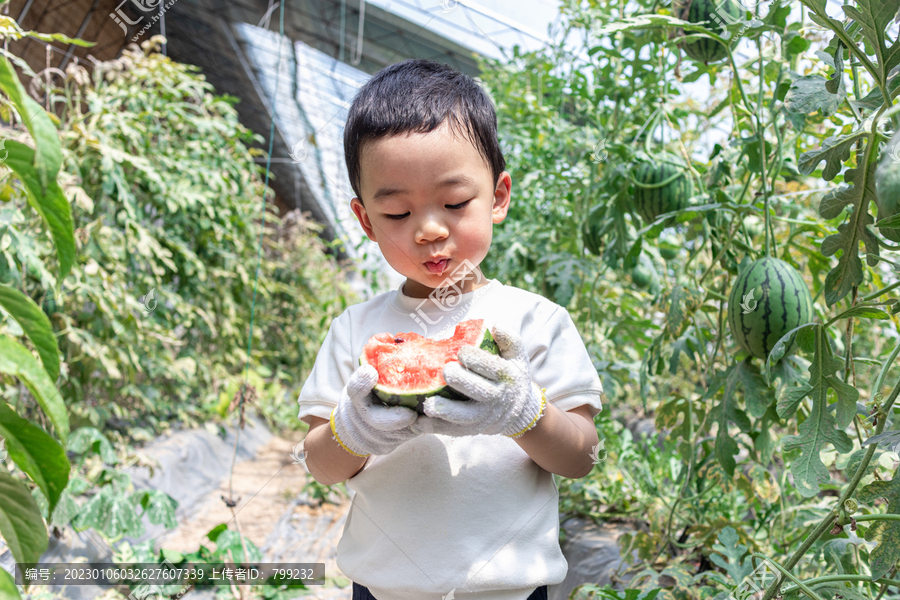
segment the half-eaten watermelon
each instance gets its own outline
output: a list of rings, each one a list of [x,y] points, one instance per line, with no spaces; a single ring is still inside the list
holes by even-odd
[[[460,322],[450,338],[434,340],[413,332],[392,334],[388,333],[377,334],[369,339],[360,358],[360,365],[370,364],[378,371],[379,377],[374,389],[375,395],[387,406],[405,406],[424,415],[424,402],[426,398],[437,395],[456,400],[469,400],[469,398],[448,386],[443,377],[443,366],[450,362],[457,362],[458,351],[467,344],[478,347],[499,356],[499,349],[482,318]]]

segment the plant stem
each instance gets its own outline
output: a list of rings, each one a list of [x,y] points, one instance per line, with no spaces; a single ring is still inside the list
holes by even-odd
[[[894,283],[868,295],[862,297],[862,301],[867,301],[884,294],[894,290],[900,286],[900,281]]]
[[[848,574],[844,575],[831,575],[814,578],[802,582],[807,585],[813,585],[821,583],[844,581],[859,581],[869,583],[878,583],[886,585],[891,585],[900,586],[900,581],[889,579],[879,579],[873,581],[871,577],[863,575],[857,575]],[[783,591],[783,596],[799,588],[795,585],[793,586],[786,586]]]
[[[886,520],[889,521],[900,521],[900,515],[896,514],[874,514],[870,515],[862,515],[858,517],[854,517],[855,522],[876,521]]]

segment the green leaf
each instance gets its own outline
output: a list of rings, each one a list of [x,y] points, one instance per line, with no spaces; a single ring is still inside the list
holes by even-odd
[[[835,70],[831,78],[826,82],[825,87],[828,92],[834,94],[838,94],[840,88],[843,84],[843,76],[844,70],[843,53],[844,47],[843,43],[839,40],[836,45],[833,56],[834,66]]]
[[[0,569],[0,600],[21,600],[21,597],[16,586],[15,581],[11,575],[3,569]]]
[[[50,182],[55,181],[62,162],[62,153],[57,129],[44,109],[27,94],[10,62],[4,57],[0,57],[0,87],[9,97],[35,141],[37,149],[29,163],[35,170],[41,196],[45,193]]]
[[[700,291],[683,285],[676,285],[672,290],[667,291],[662,301],[664,306],[668,301],[668,311],[666,328],[673,337],[679,337],[690,322],[690,317],[702,304],[705,295]]]
[[[894,43],[889,48],[886,44],[886,33],[900,8],[900,0],[856,0],[856,6],[849,4],[842,7],[846,16],[861,24],[863,37],[875,51],[880,72],[880,80],[885,82],[887,73],[900,63],[900,44]]]
[[[38,172],[33,165],[35,158],[35,151],[24,144],[8,139],[4,145],[9,154],[3,164],[13,170],[24,184],[30,205],[42,216],[50,232],[56,246],[59,263],[59,282],[67,276],[74,262],[76,252],[73,220],[69,203],[55,179],[55,174],[46,186],[41,186]]]
[[[751,416],[758,418],[764,416],[769,407],[775,399],[774,391],[765,381],[757,366],[748,359],[740,363],[738,370],[742,386],[746,409]]]
[[[134,505],[140,504],[148,516],[151,523],[158,524],[163,524],[168,530],[177,527],[177,522],[175,518],[175,511],[178,505],[177,501],[161,490],[140,490],[132,494],[131,500]]]
[[[712,550],[720,554],[709,554],[710,561],[724,569],[735,584],[739,585],[747,575],[753,571],[749,557],[742,559],[748,550],[747,546],[739,543],[740,539],[734,528],[729,526],[722,529],[717,537],[718,543],[712,546]],[[722,558],[724,556],[727,561]]]
[[[813,404],[809,416],[799,427],[799,435],[785,436],[782,440],[782,448],[787,451],[797,448],[801,449],[801,456],[791,463],[791,472],[798,490],[805,497],[812,497],[819,493],[819,485],[830,481],[829,473],[821,461],[820,450],[824,444],[831,443],[841,454],[852,450],[852,442],[842,428],[848,426],[855,413],[859,392],[832,375],[843,366],[843,362],[833,356],[827,334],[822,326],[816,329],[814,358],[809,367],[810,381],[797,391],[791,390],[785,395],[791,399],[790,405],[783,398],[778,407],[779,417],[794,413],[802,397],[809,396]],[[829,387],[835,388],[838,398],[835,418],[828,409],[827,392]],[[801,390],[804,395],[798,398]]]
[[[870,552],[869,563],[872,579],[883,578],[900,560],[900,521],[875,521],[868,529],[865,536],[865,540],[878,542],[878,546]],[[890,481],[875,481],[858,492],[857,496],[860,501],[870,505],[878,498],[883,498],[888,501],[887,514],[900,515],[900,477],[896,472]]]
[[[846,96],[846,90],[842,80],[836,94],[827,90],[827,80],[820,75],[809,75],[797,78],[793,82],[785,100],[785,108],[788,112],[807,115],[814,113],[818,111],[825,117],[832,116],[838,109]]]
[[[743,380],[739,364],[734,364],[727,369],[724,375],[718,375],[710,386],[710,390],[716,390],[724,384],[724,390],[721,402],[710,411],[710,418],[718,424],[718,429],[714,447],[716,459],[729,476],[733,476],[736,464],[733,457],[738,453],[739,449],[734,437],[728,430],[729,423],[735,423],[743,433],[751,430],[751,422],[745,413],[738,408],[735,392]],[[711,394],[708,390],[705,396]],[[717,380],[721,377],[721,381]]]
[[[52,512],[57,504],[61,493],[68,484],[70,464],[62,446],[41,428],[20,417],[2,401],[0,401],[0,434],[5,440],[9,455],[13,460],[42,490],[49,503],[49,511]]]
[[[890,318],[888,314],[883,310],[879,308],[871,306],[856,306],[840,314],[840,319],[855,318],[865,318],[870,319],[885,320]]]
[[[74,524],[79,530],[91,527],[103,532],[107,536],[114,539],[123,536],[139,537],[144,534],[144,526],[130,497],[116,485],[106,485],[83,506],[75,519]]]
[[[15,288],[5,285],[0,285],[0,304],[16,320],[35,347],[51,380],[56,381],[59,374],[59,348],[50,321],[42,309],[30,298]]]
[[[47,549],[48,543],[48,536],[40,510],[28,487],[5,472],[0,472],[0,534],[8,546],[16,562],[23,563],[36,563]]]
[[[99,430],[93,427],[87,426],[78,429],[72,433],[68,442],[66,449],[77,454],[82,454],[91,449],[99,453],[102,461],[107,464],[112,465],[118,463],[118,458],[111,443],[107,439]]]
[[[838,250],[844,250],[837,265],[830,270],[825,279],[825,295],[827,306],[832,306],[846,296],[855,285],[860,285],[863,280],[862,262],[859,257],[859,243],[863,242],[868,253],[873,255],[867,258],[867,263],[872,267],[878,262],[879,248],[877,239],[868,227],[873,224],[874,220],[868,211],[869,202],[875,200],[874,174],[868,161],[872,144],[867,144],[865,155],[861,160],[865,167],[847,170],[844,180],[850,183],[830,192],[823,197],[819,210],[821,216],[826,219],[839,215],[845,206],[852,205],[853,209],[847,222],[838,225],[838,233],[830,235],[823,240],[820,251],[826,257],[834,255]]]
[[[858,139],[866,137],[867,132],[857,132],[853,134],[826,138],[820,148],[803,153],[800,157],[798,163],[798,170],[805,175],[811,175],[823,159],[827,162],[822,176],[826,181],[830,181],[841,171],[844,162],[849,160],[852,148]]]
[[[72,38],[60,33],[53,33],[51,34],[28,31],[24,34],[30,37],[46,41],[57,41],[63,44],[73,44],[82,47],[91,47],[96,45],[96,42],[91,42],[78,38]]]
[[[8,336],[0,335],[0,372],[19,378],[25,384],[53,425],[58,438],[65,444],[67,440],[69,431],[68,416],[64,402],[43,367],[26,348]]]

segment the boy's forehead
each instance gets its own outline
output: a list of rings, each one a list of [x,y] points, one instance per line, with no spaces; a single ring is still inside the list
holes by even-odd
[[[388,137],[387,136],[363,142],[360,147],[360,176],[362,180],[374,178],[381,179],[381,175],[388,176],[386,169],[402,170],[405,174],[412,168],[419,168],[437,172],[447,171],[459,166],[485,169],[490,179],[490,167],[479,150],[470,139],[449,129],[444,122],[439,128],[427,133],[406,132]]]

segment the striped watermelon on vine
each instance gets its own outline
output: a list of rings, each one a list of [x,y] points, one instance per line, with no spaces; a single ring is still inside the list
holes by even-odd
[[[813,317],[812,298],[809,289],[798,271],[788,263],[776,258],[766,257],[755,261],[741,271],[731,291],[728,302],[728,315],[731,332],[740,347],[756,358],[765,359],[780,339],[791,330],[811,322]],[[785,356],[796,350],[796,333],[787,346]]]
[[[683,161],[670,153],[639,162],[633,174],[635,192],[634,197],[636,210],[649,226],[659,215],[682,209],[688,206],[694,190],[689,174]],[[666,224],[671,224],[674,219],[669,219]]]
[[[696,23],[707,22],[706,27],[712,29],[719,29],[721,25],[733,22],[743,16],[743,11],[738,0],[720,0],[716,2],[712,0],[686,0],[679,14],[681,20]],[[703,37],[690,42],[681,43],[681,47],[687,55],[693,60],[707,64],[717,62],[727,57],[727,50],[720,42],[707,37]]]

